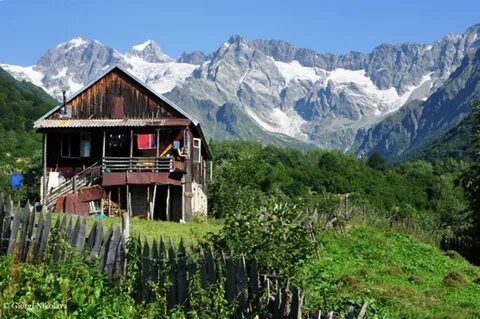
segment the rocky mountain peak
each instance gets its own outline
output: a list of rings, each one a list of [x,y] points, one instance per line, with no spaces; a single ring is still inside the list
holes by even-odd
[[[208,57],[201,51],[196,50],[191,52],[189,51],[183,52],[179,58],[178,57],[177,62],[197,65],[201,64],[206,61],[207,61]]]
[[[157,63],[168,62],[173,61],[173,59],[163,52],[159,45],[155,41],[151,40],[148,40],[140,44],[133,46],[127,53],[126,55],[140,58],[147,62],[153,63]]]

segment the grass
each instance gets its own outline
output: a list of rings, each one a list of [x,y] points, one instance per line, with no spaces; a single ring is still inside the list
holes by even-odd
[[[194,221],[185,223],[159,221],[155,220],[153,221],[135,218],[130,218],[130,236],[138,236],[142,239],[147,238],[151,243],[155,237],[158,241],[161,235],[167,241],[170,237],[173,242],[178,244],[182,237],[187,246],[194,244],[206,234],[210,232],[216,233],[222,228],[222,220],[217,220],[209,219],[204,222],[198,222]],[[101,220],[103,224],[104,230],[108,229],[111,225],[114,227],[121,226],[122,222],[121,217],[112,217]],[[90,215],[87,219],[87,235],[90,230],[94,222],[100,220]],[[60,217],[64,215],[58,214],[52,214],[53,224]]]
[[[382,230],[367,226],[353,227],[345,232],[330,231],[321,236],[322,250],[322,258],[313,260],[302,270],[301,279],[306,295],[307,305],[312,309],[322,308],[325,304],[336,306],[337,311],[342,309],[346,303],[358,307],[365,301],[369,301],[368,313],[370,318],[480,318],[480,268],[474,266],[451,252],[447,255],[438,248],[422,242],[410,235]]]
[[[480,268],[471,265],[454,251],[443,252],[417,234],[407,234],[399,230],[391,231],[377,225],[358,222],[343,231],[333,230],[322,233],[319,237],[322,246],[320,259],[312,258],[299,273],[299,281],[305,292],[307,308],[312,309],[333,310],[337,313],[341,313],[347,305],[353,305],[358,309],[365,300],[369,302],[367,318],[480,318]],[[169,238],[178,243],[182,237],[188,246],[196,242],[209,232],[218,232],[222,226],[222,220],[209,220],[205,222],[191,222],[183,224],[173,222],[153,221],[132,218],[130,223],[132,236],[146,237],[150,241],[161,236]],[[121,225],[121,218],[109,218],[103,221],[105,227]],[[96,218],[90,216],[87,220],[89,230]],[[55,214],[54,218],[60,217]]]

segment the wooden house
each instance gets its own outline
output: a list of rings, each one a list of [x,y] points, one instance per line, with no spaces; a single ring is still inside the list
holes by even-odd
[[[51,110],[35,122],[34,126],[43,136],[43,171],[41,195],[43,204],[58,211],[85,215],[103,211],[113,215],[128,212],[132,217],[141,216],[151,219],[190,221],[194,212],[207,212],[206,183],[211,171],[211,154],[199,122],[165,97],[156,93],[135,77],[119,66],[114,66],[76,93]]]

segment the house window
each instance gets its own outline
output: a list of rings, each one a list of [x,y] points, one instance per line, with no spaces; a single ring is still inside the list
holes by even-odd
[[[91,134],[89,133],[81,133],[80,144],[80,156],[83,157],[90,157],[91,147]]]
[[[206,176],[207,182],[211,182],[213,179],[213,164],[211,160],[207,160],[209,161],[206,161]]]
[[[64,157],[69,158],[90,157],[91,145],[91,133],[66,133],[62,135],[61,144],[61,156]]]
[[[192,156],[194,164],[195,163],[201,163],[201,139],[199,138],[194,138],[193,141],[193,152]]]
[[[183,143],[184,147],[184,154],[185,156],[189,156],[190,149],[189,136],[189,132],[188,128],[184,130],[184,135],[183,139],[184,139]]]

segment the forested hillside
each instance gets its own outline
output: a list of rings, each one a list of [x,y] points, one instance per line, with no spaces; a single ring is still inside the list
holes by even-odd
[[[461,121],[458,125],[430,144],[422,148],[410,156],[411,159],[422,159],[434,163],[445,160],[449,158],[452,158],[456,160],[462,160],[468,163],[473,162],[473,148],[471,147],[473,142],[472,134],[474,122],[471,113],[466,118]]]
[[[210,189],[211,211],[218,217],[257,206],[269,196],[280,196],[294,201],[304,206],[314,206],[328,198],[338,202],[338,196],[349,194],[349,200],[352,205],[364,206],[371,215],[383,216],[396,214],[400,218],[410,217],[425,228],[440,230],[459,230],[467,226],[468,221],[464,219],[465,202],[462,189],[456,185],[456,181],[466,166],[464,162],[451,159],[446,159],[433,164],[422,160],[408,161],[397,164],[389,164],[377,153],[367,159],[357,160],[355,156],[340,152],[316,150],[305,153],[296,149],[267,146],[252,142],[214,142],[212,146],[215,158],[214,168],[214,178]]]
[[[0,133],[2,137],[0,144],[0,161],[4,164],[9,164],[18,163],[27,158],[31,157],[34,152],[40,149],[40,143],[41,137],[32,131],[33,123],[36,120],[54,105],[57,102],[42,90],[29,82],[21,82],[16,80],[6,72],[0,68]]]

